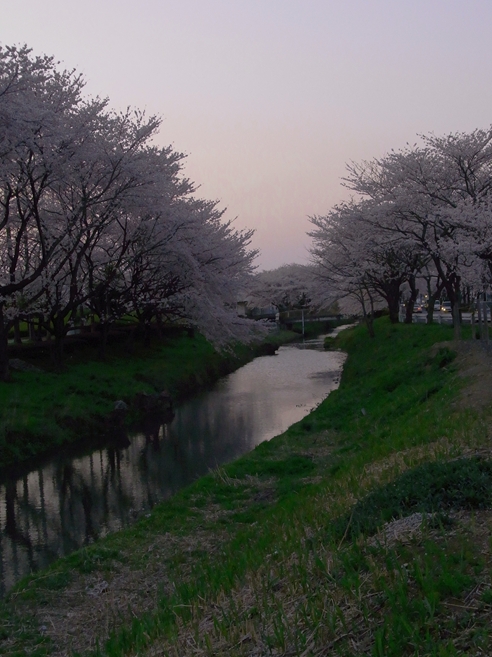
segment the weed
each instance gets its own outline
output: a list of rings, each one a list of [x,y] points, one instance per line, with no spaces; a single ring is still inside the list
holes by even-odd
[[[342,536],[348,523],[351,518],[348,536],[355,536],[362,532],[368,535],[373,534],[385,522],[417,512],[432,513],[463,509],[482,509],[492,506],[492,462],[476,458],[468,458],[447,462],[433,462],[424,464],[406,472],[397,479],[382,487],[373,491],[362,500],[347,514],[334,523],[333,530],[336,536]]]
[[[234,463],[221,467],[153,510],[153,514],[115,537],[110,537],[57,565],[61,572],[109,567],[122,554],[129,555],[126,563],[150,583],[146,569],[162,578],[160,598],[151,611],[132,608],[133,620],[115,620],[114,630],[108,639],[102,621],[93,632],[101,640],[97,655],[217,655],[286,654],[295,656],[316,654],[447,657],[491,652],[487,615],[492,604],[490,556],[474,538],[473,527],[454,519],[455,509],[479,511],[490,507],[492,464],[485,459],[459,457],[467,445],[485,440],[488,420],[455,410],[451,405],[460,384],[451,372],[452,352],[429,349],[453,336],[446,326],[391,326],[386,319],[376,322],[376,339],[370,340],[363,328],[341,333],[335,343],[349,352],[340,387],[305,420]],[[418,511],[428,513],[415,534],[386,543],[367,538],[383,523]],[[148,549],[164,537],[171,547],[164,557]],[[97,555],[102,547],[110,552]]]
[[[97,544],[79,550],[66,558],[66,563],[68,567],[76,569],[81,573],[87,574],[102,568],[107,564],[113,561],[121,561],[120,550],[105,547]]]

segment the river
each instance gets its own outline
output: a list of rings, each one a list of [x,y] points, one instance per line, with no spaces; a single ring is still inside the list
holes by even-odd
[[[305,416],[337,386],[344,359],[343,353],[323,351],[321,339],[282,346],[276,355],[257,358],[221,380],[211,389],[198,395],[177,409],[174,419],[168,423],[150,422],[143,432],[132,436],[125,445],[100,448],[90,453],[60,454],[15,478],[7,478],[0,482],[0,596],[22,577],[110,532],[126,527],[158,503],[217,466],[230,461],[251,450],[261,442],[281,433]]]

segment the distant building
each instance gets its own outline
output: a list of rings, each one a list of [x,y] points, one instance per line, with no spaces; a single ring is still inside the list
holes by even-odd
[[[247,305],[248,305],[246,301],[238,301],[236,305],[237,313],[238,317],[246,317],[247,315]]]

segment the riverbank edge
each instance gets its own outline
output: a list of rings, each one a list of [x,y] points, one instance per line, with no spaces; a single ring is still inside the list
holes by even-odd
[[[40,458],[48,458],[60,449],[75,452],[97,447],[112,441],[118,442],[125,433],[138,431],[146,413],[138,402],[143,397],[150,399],[165,390],[170,395],[174,405],[178,405],[198,392],[211,386],[219,379],[259,356],[273,354],[283,344],[299,339],[299,335],[291,330],[267,334],[264,339],[247,345],[239,344],[227,351],[218,352],[200,336],[184,336],[162,341],[137,356],[118,351],[110,362],[102,363],[93,360],[94,370],[86,363],[82,376],[78,373],[76,385],[71,380],[72,371],[78,367],[69,363],[65,371],[58,373],[27,371],[14,373],[14,383],[0,384],[3,393],[16,385],[22,385],[24,399],[30,391],[44,386],[47,379],[58,379],[57,384],[73,397],[83,398],[83,405],[74,412],[61,411],[55,395],[43,406],[42,416],[34,405],[25,404],[22,410],[25,417],[29,417],[29,428],[21,428],[0,418],[0,478],[28,470]],[[109,372],[116,362],[120,365],[126,361],[131,361],[136,373],[126,378],[124,386],[112,395],[106,390],[108,377],[99,375],[101,367]],[[183,354],[180,371],[177,371],[178,364],[169,365],[169,351],[180,341],[189,343]],[[105,399],[103,407],[99,412],[90,412],[91,401],[99,396]],[[122,414],[114,413],[114,403],[123,400],[129,411]],[[151,360],[153,367],[143,372]],[[3,409],[9,408],[13,405],[3,403]],[[90,383],[91,391],[86,390]]]
[[[367,641],[382,645],[379,655],[408,654],[387,650],[388,636],[398,628],[392,608],[388,611],[388,600],[398,600],[394,555],[385,564],[377,563],[383,593],[361,588],[371,573],[368,563],[361,561],[361,538],[351,539],[349,531],[355,501],[421,464],[451,461],[491,449],[491,441],[484,429],[490,419],[490,402],[473,412],[458,403],[466,382],[454,365],[456,354],[446,343],[451,332],[433,327],[388,327],[377,323],[378,341],[368,341],[360,328],[339,337],[336,345],[349,353],[340,388],[300,423],[237,461],[206,476],[161,505],[135,526],[57,562],[43,573],[27,578],[13,590],[1,615],[11,645],[48,654],[59,647],[61,627],[78,634],[83,627],[99,645],[96,655],[153,654],[156,640],[161,654],[186,654],[187,640],[206,655],[247,654],[252,642],[277,651],[296,638],[300,649],[289,654],[318,654],[318,647],[346,641]],[[424,619],[427,635],[412,617],[411,625],[430,642],[434,616],[440,622],[440,606],[455,624],[455,619],[447,607],[440,605],[446,590],[438,580],[437,603]],[[376,604],[376,611],[365,611],[368,627],[352,626],[345,614],[358,600]],[[404,555],[403,576],[420,556],[420,543]],[[483,554],[486,563],[474,573],[486,582],[490,574],[490,558]],[[293,598],[285,593],[290,585],[300,605],[300,617],[292,617]],[[332,536],[330,527],[335,518],[345,519],[341,532]],[[108,643],[100,628],[110,620],[114,631]],[[485,585],[470,580],[462,599]],[[317,620],[316,609],[325,615],[334,604],[333,624],[326,618]],[[425,545],[439,546],[439,540],[425,530]],[[473,570],[475,554],[466,554],[460,560]],[[151,597],[151,608],[139,609],[139,600]],[[96,583],[105,583],[100,596],[91,597]],[[372,560],[385,550],[372,543]],[[319,598],[319,591],[330,594],[330,603]],[[65,622],[58,613],[60,604],[69,620]],[[118,586],[131,584],[124,597]],[[448,649],[439,655],[465,654]],[[156,580],[154,593],[146,573]],[[74,633],[67,639],[78,649]],[[265,627],[253,630],[256,618]],[[90,607],[95,626],[88,625]],[[396,350],[391,343],[404,336]],[[104,623],[96,623],[94,614],[102,616]],[[451,533],[456,536],[459,528],[453,523]],[[125,600],[131,614],[126,621]],[[413,600],[414,589],[405,594]]]

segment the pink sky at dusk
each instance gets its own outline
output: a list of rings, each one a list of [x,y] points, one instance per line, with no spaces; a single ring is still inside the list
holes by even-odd
[[[51,54],[67,68],[75,68],[85,76],[87,95],[109,97],[112,108],[137,107],[164,118],[158,142],[188,154],[184,173],[200,186],[199,195],[220,201],[238,227],[256,228],[254,246],[260,249],[259,267],[269,269],[290,262],[308,262],[308,215],[323,214],[349,194],[340,184],[347,162],[373,158],[417,140],[417,133],[467,131],[492,125],[492,2],[488,0],[272,0],[64,0],[25,0],[21,3],[3,3],[0,21],[0,44],[28,44],[36,54]]]

